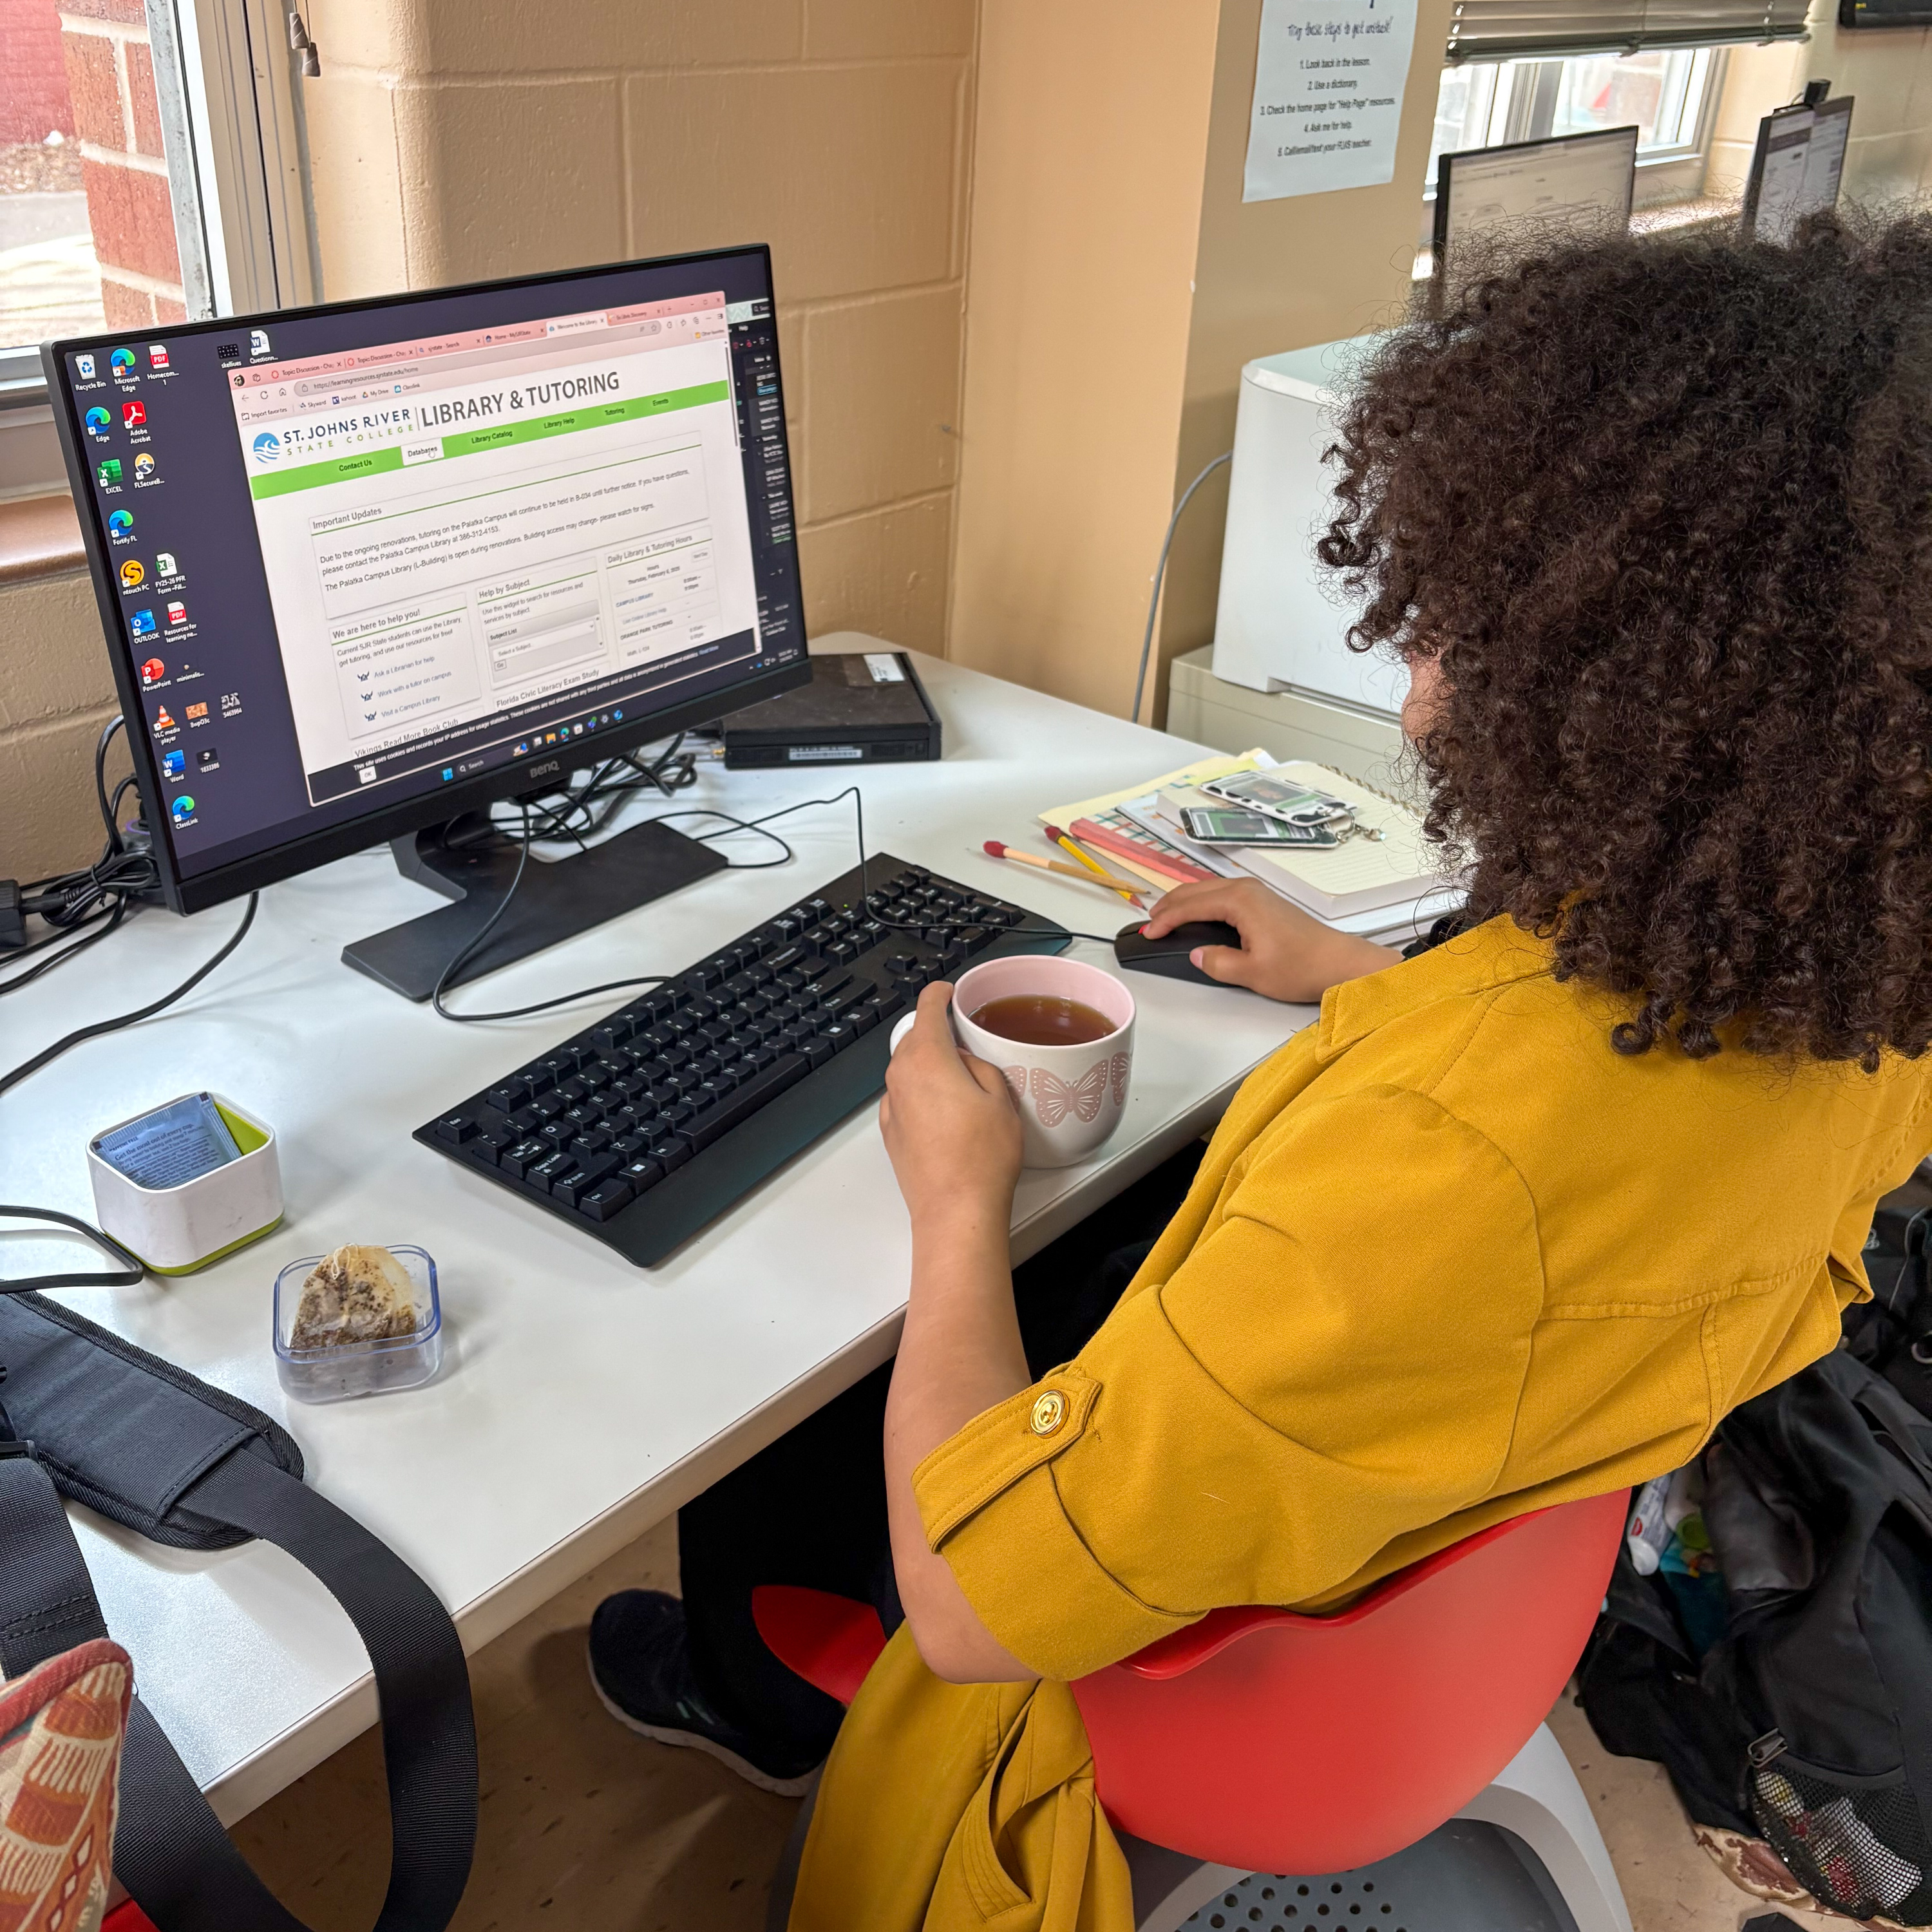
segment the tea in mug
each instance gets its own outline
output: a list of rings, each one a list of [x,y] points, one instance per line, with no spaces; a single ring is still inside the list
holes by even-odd
[[[1114,1023],[1093,1006],[1067,997],[1045,994],[1006,995],[986,1001],[969,1015],[973,1023],[986,1031],[1018,1043],[1031,1046],[1079,1046],[1100,1040],[1118,1030]]]

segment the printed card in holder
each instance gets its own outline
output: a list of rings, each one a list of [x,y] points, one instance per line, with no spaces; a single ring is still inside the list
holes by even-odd
[[[92,1149],[108,1165],[140,1187],[152,1191],[174,1188],[241,1157],[235,1138],[209,1094],[204,1091],[167,1104],[96,1138]]]

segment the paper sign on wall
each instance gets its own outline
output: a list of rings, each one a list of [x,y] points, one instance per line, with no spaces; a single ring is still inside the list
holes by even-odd
[[[1412,52],[1418,0],[1263,0],[1243,200],[1250,202],[1387,183],[1393,178],[1401,106]]]

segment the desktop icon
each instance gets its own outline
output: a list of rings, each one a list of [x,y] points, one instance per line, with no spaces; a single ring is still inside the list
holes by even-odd
[[[155,559],[155,568],[158,576],[170,577],[178,574],[178,566],[172,553],[163,551],[157,554]]]
[[[118,483],[122,478],[123,466],[120,459],[108,458],[101,461],[97,466],[97,479],[104,486],[110,486]]]
[[[134,521],[131,512],[124,509],[116,509],[110,513],[107,520],[110,532],[116,536],[124,536],[131,531]]]
[[[151,658],[143,662],[140,668],[141,680],[144,686],[152,686],[160,681],[166,674],[166,664],[158,658]]]
[[[264,430],[255,438],[251,446],[254,458],[259,463],[272,464],[278,460],[281,450],[280,440],[273,432]]]
[[[151,634],[157,626],[154,614],[152,609],[144,608],[132,613],[130,620],[130,634],[137,637]]]
[[[219,758],[218,749],[212,746],[199,749],[196,754],[197,770],[206,772],[219,769]]]
[[[134,461],[134,475],[137,482],[151,478],[155,468],[155,460],[151,453],[142,452],[136,456]]]
[[[218,364],[225,366],[240,362],[242,352],[239,343],[221,343],[218,344],[216,351]]]
[[[136,588],[144,581],[146,574],[143,566],[136,560],[129,560],[121,566],[119,574],[122,585],[124,590]]]
[[[170,626],[181,625],[188,620],[184,602],[178,600],[170,602],[166,606],[166,620]]]
[[[161,761],[164,776],[171,780],[182,778],[185,776],[186,760],[184,751],[172,750],[164,753]]]
[[[111,422],[110,413],[105,409],[97,406],[88,410],[86,413],[85,424],[89,434],[104,440],[106,437]]]
[[[182,794],[176,797],[170,804],[170,814],[177,824],[184,823],[194,815],[196,808],[196,801],[190,795]]]
[[[164,732],[176,729],[176,722],[164,705],[158,709],[154,721],[154,728],[157,732]]]
[[[204,702],[188,704],[185,709],[185,716],[191,722],[206,719],[208,715],[208,705]]]
[[[254,328],[249,332],[249,346],[251,357],[257,358],[268,356],[272,353],[268,336],[265,330]]]
[[[146,420],[144,406],[138,400],[130,400],[123,404],[122,414],[124,425],[130,428],[143,425]]]
[[[151,367],[154,369],[166,369],[169,366],[169,352],[164,344],[154,344],[148,346],[148,353]]]
[[[135,362],[134,353],[130,349],[123,346],[116,348],[111,352],[110,360],[111,368],[116,374],[133,370]]]
[[[80,354],[76,356],[76,370],[78,380],[91,380],[94,378],[96,372],[95,358],[91,354]]]

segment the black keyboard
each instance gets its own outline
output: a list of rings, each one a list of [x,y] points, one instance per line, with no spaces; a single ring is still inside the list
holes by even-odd
[[[416,1130],[415,1139],[535,1202],[643,1267],[656,1263],[883,1088],[892,1025],[927,983],[994,956],[1064,950],[1071,935],[1040,916],[880,854],[803,901]]]

